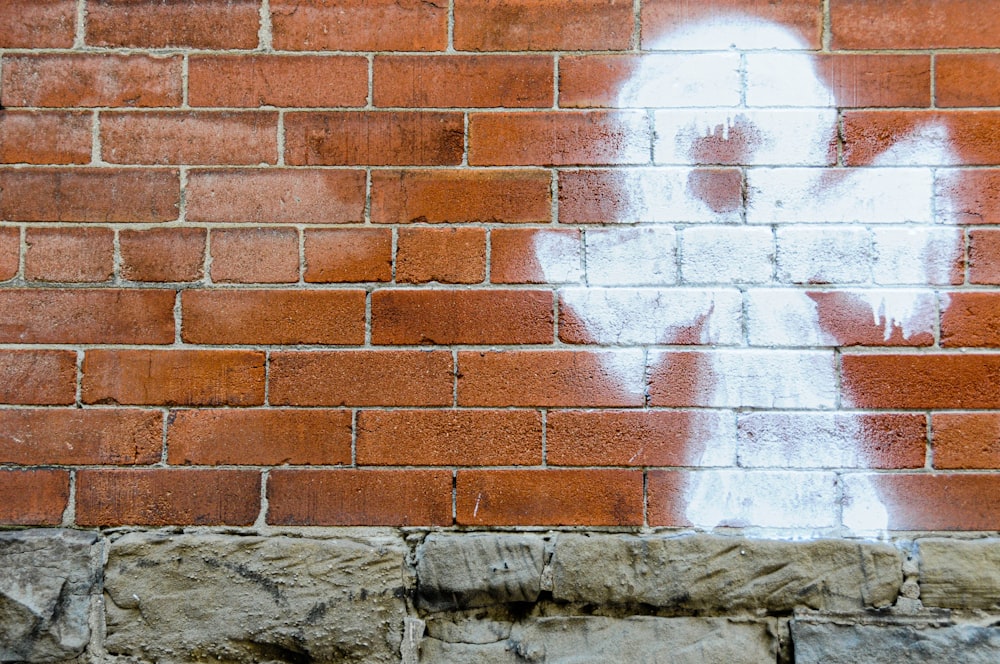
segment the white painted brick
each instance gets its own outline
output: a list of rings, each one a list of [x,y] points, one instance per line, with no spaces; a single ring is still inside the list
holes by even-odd
[[[759,412],[740,415],[738,422],[738,451],[739,465],[745,467],[812,468],[868,468],[871,461],[865,452],[867,448],[866,437],[862,422],[856,414],[844,413],[787,413]]]
[[[874,245],[874,260],[873,273],[875,282],[883,285],[902,284],[949,284],[957,261],[961,260],[964,251],[962,230],[952,227],[924,226],[920,227],[894,227],[878,228],[873,231]]]
[[[734,52],[716,53],[655,54],[643,56],[640,69],[623,87],[618,96],[618,108],[726,107],[735,107],[741,103],[741,92],[740,55]]]
[[[837,107],[837,101],[831,89],[826,86],[818,75],[813,58],[807,54],[782,52],[767,52],[745,54],[746,69],[746,104],[751,107]]]
[[[560,307],[568,309],[570,314],[583,324],[593,343],[612,345],[636,345],[677,343],[678,334],[698,327],[697,343],[731,345],[740,343],[742,335],[742,296],[736,289],[719,290],[628,288],[567,288],[560,291]]]
[[[536,259],[544,274],[547,283],[583,283],[583,250],[581,238],[566,232],[540,230],[534,234],[533,240]]]
[[[742,50],[772,49],[781,50],[807,50],[811,46],[792,30],[780,25],[763,21],[746,14],[731,13],[729,14],[714,14],[703,20],[688,21],[649,43],[644,42],[643,47],[652,50],[665,50],[698,51],[719,50],[726,51],[731,49]]]
[[[830,223],[853,222],[877,224],[910,222],[927,223],[933,221],[933,179],[930,169],[901,168],[897,169],[877,168],[825,169],[795,168],[754,168],[747,171],[747,223]]]
[[[599,229],[585,231],[586,255],[586,274],[588,284],[596,286],[647,285],[669,285],[677,282],[676,233],[673,228],[664,226]]]
[[[871,278],[871,237],[867,229],[849,226],[790,226],[779,228],[777,232],[777,277],[780,282],[803,283],[868,283]]]
[[[774,259],[774,240],[770,228],[741,226],[705,226],[683,229],[681,237],[681,275],[684,283],[736,283],[755,284],[771,282]]]

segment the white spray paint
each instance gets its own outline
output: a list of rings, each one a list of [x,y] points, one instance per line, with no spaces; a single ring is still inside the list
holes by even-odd
[[[887,341],[897,330],[906,338],[933,330],[937,296],[928,286],[949,283],[961,246],[959,231],[935,225],[934,166],[957,164],[944,127],[927,125],[900,139],[865,168],[836,168],[837,99],[819,75],[808,47],[790,29],[739,14],[686,25],[656,42],[635,75],[619,90],[618,108],[651,111],[655,130],[652,165],[621,173],[622,215],[606,222],[641,226],[586,229],[581,285],[561,290],[561,307],[585,328],[588,343],[637,347],[670,343],[684,327],[698,326],[698,343],[749,345],[707,353],[711,360],[697,386],[704,406],[737,410],[775,409],[835,410],[838,390],[833,350],[804,350],[810,346],[833,346],[837,341],[821,326],[817,302],[806,294],[811,282],[850,283],[853,301],[867,305]],[[811,533],[843,527],[858,533],[884,533],[890,516],[865,475],[830,472],[866,468],[864,432],[853,417],[843,413],[835,440],[822,428],[790,434],[816,437],[808,472],[739,469],[692,471],[686,495],[686,519],[699,528],[732,525]],[[747,186],[745,203],[737,210],[716,211],[689,185],[694,166],[714,164],[744,166]],[[536,255],[550,283],[566,283],[569,272],[563,246],[540,235]],[[669,366],[671,351],[649,353],[651,367]],[[849,498],[838,511],[837,483],[850,486]],[[635,370],[631,363],[605,367],[609,373]],[[740,291],[745,313],[736,311],[733,294]],[[719,456],[707,450],[703,459]]]

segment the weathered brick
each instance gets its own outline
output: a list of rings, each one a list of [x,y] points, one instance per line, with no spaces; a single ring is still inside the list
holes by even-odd
[[[680,262],[681,281],[688,284],[755,284],[772,282],[773,267],[776,259],[775,236],[771,228],[712,225],[685,228],[680,236],[684,249]],[[799,256],[789,268],[799,267],[798,272],[812,267],[808,260],[814,256],[805,251],[806,256]],[[804,243],[814,239],[811,227],[804,230],[801,238]],[[801,274],[793,274],[786,269],[785,278],[803,280]],[[778,229],[778,242],[782,237],[782,233],[790,233],[793,229]],[[786,260],[787,254],[781,252],[779,244],[778,261]],[[852,233],[856,229],[836,229]],[[784,273],[779,270],[779,280]],[[830,239],[821,235],[820,240]],[[836,266],[836,261],[830,261]]]
[[[347,111],[335,113],[309,112],[288,113],[285,117],[285,155],[287,163],[294,165],[456,165],[461,163],[464,146],[464,129],[462,113],[452,112],[404,111]]]
[[[454,40],[456,49],[481,51],[536,50],[608,50],[629,48],[633,29],[632,7],[626,3],[609,0],[506,0],[499,2],[492,0],[456,0],[454,12]]]
[[[92,119],[90,114],[82,112],[48,111],[16,111],[0,111],[0,163],[11,164],[19,163],[36,164],[87,164],[91,157],[91,131]]]
[[[0,48],[69,48],[73,45],[76,19],[77,0],[7,0],[0,15]]]
[[[470,466],[493,465],[539,465],[542,461],[542,426],[540,414],[536,411],[490,410],[364,410],[359,413],[357,428],[357,463],[361,465],[449,465]]]
[[[415,526],[452,525],[452,475],[450,471],[436,470],[278,470],[271,471],[267,487],[268,503],[267,523],[274,525],[374,525]]]
[[[932,416],[933,466],[938,469],[1000,469],[1000,413],[937,413]]]
[[[813,284],[849,284],[868,283],[871,279],[873,258],[871,234],[866,228],[835,226],[798,225],[779,228],[776,233],[777,281],[784,283]],[[704,252],[698,251],[699,247],[689,250],[687,244],[688,236],[703,229],[691,229],[691,233],[686,232],[683,239],[686,250],[701,256]],[[737,240],[733,245],[721,247],[724,252],[727,248],[734,255],[739,244]],[[761,264],[770,267],[765,260],[745,261],[750,264]],[[764,231],[769,238],[772,229],[761,227],[757,231]],[[687,280],[688,276],[682,263],[682,273]],[[736,229],[740,233],[745,233],[744,229]],[[736,261],[743,263],[741,255]],[[768,274],[763,281],[770,281]],[[707,268],[711,260],[704,262]],[[730,236],[736,238],[738,233]]]
[[[459,352],[458,404],[465,406],[538,406],[543,407],[636,406],[643,405],[645,384],[643,355],[640,351],[587,352],[582,351],[531,351],[470,352]]]
[[[299,281],[299,245],[298,232],[292,228],[240,228],[236,229],[215,229],[210,232],[211,252],[211,276],[213,281],[220,282],[253,283],[289,283]]]
[[[585,234],[586,256],[586,282],[593,286],[655,286],[674,285],[678,280],[677,249],[677,233],[671,225],[662,224],[653,226],[632,226],[616,228],[586,229]],[[536,242],[539,259],[544,265],[552,261],[555,253],[561,249],[557,243],[554,247],[547,243],[552,238],[542,237],[544,244],[540,245]],[[749,248],[744,250],[751,252],[756,248],[748,242]],[[726,262],[727,269],[732,272],[733,266]],[[751,237],[757,234],[751,230]]]
[[[368,93],[368,66],[365,58],[357,56],[277,56],[220,55],[216,56],[194,56],[190,58],[188,80],[190,105],[198,107],[253,107],[266,106],[289,107],[356,107],[365,105]]]
[[[822,21],[822,0],[789,0],[762,3],[757,0],[714,0],[710,3],[680,2],[673,0],[647,0],[642,4],[641,23],[642,47],[656,49],[665,36],[680,31],[689,24],[708,22],[717,17],[736,17],[729,20],[742,28],[747,40],[752,43],[753,27],[762,22],[781,24],[792,30],[804,48],[818,49],[821,45]],[[683,49],[691,47],[688,42],[679,39],[675,48]],[[739,43],[740,48],[748,45]]]
[[[961,163],[971,165],[992,165],[1000,162],[1000,113],[992,111],[849,111],[844,113],[844,161],[847,166],[870,165],[881,156],[888,165],[938,165],[949,152],[953,152]],[[903,150],[897,158],[890,148],[901,139],[927,132],[935,126],[943,127],[947,132],[938,132],[926,141],[927,147],[921,151]]]
[[[457,523],[463,525],[561,525],[616,526],[643,525],[643,475],[640,471],[611,469],[553,469],[544,470],[459,470],[457,478]]]
[[[158,526],[169,525],[252,525],[260,511],[260,474],[254,471],[230,470],[159,469],[95,469],[78,471],[76,485],[76,523],[81,526],[138,525]]]
[[[451,353],[444,351],[378,351],[280,352],[271,353],[270,378],[270,400],[273,405],[330,406],[443,406],[452,404],[453,368]]]
[[[845,475],[844,480],[845,521],[851,517],[850,506],[855,503],[865,504],[873,494],[884,505],[888,518],[888,530],[953,530],[994,531],[1000,526],[1000,476],[992,474],[972,474],[904,473],[900,474],[869,474]]]
[[[481,228],[414,229],[402,228],[398,232],[396,268],[396,281],[402,283],[424,283],[434,281],[441,283],[460,283],[471,284],[480,283],[486,278],[486,231]]]
[[[363,221],[365,202],[365,176],[363,171],[341,170],[264,169],[228,169],[224,170],[194,170],[188,175],[186,217],[188,221],[205,222],[269,223],[351,223]]]
[[[119,242],[121,257],[120,271],[123,279],[135,281],[162,282],[183,282],[200,280],[203,276],[207,235],[205,229],[187,228],[155,228],[147,230],[123,230],[119,232]]]
[[[24,275],[27,280],[55,282],[104,282],[112,278],[114,267],[114,231],[104,228],[29,228],[26,234],[26,247]]]
[[[0,217],[13,221],[94,222],[118,223],[137,222],[163,222],[177,219],[180,199],[179,175],[177,171],[154,169],[124,169],[102,168],[62,169],[39,168],[35,169],[0,169]]]
[[[458,107],[551,107],[553,102],[554,63],[551,56],[475,56],[447,55],[443,56],[375,56],[373,72],[373,104],[382,107],[422,107],[435,108]]]
[[[68,502],[70,478],[69,472],[62,470],[12,470],[0,469],[0,523],[7,525],[39,525],[50,526],[59,525]]]
[[[533,169],[529,170],[478,169],[436,170],[381,170],[372,172],[372,222],[377,223],[433,223],[480,222],[503,223],[546,222],[551,220],[551,175],[546,171]]]
[[[276,0],[270,4],[274,47],[283,50],[392,51],[423,51],[444,50],[447,44],[447,28],[448,18],[447,3],[442,0]]]
[[[122,55],[47,54],[5,57],[2,80],[2,103],[4,107],[77,107],[122,106],[130,107],[179,106],[182,99],[181,56],[155,57],[142,54]]]
[[[1000,293],[984,292],[971,293],[965,292],[955,292],[947,295],[947,307],[942,314],[941,325],[941,346],[996,347],[1000,346]]]
[[[319,229],[306,231],[304,235],[305,269],[304,280],[311,283],[364,282],[384,282],[392,280],[392,235],[389,229]]]
[[[361,290],[300,291],[295,290],[187,290],[182,296],[182,311],[183,317],[182,338],[186,343],[219,345],[242,344],[363,344],[365,336],[365,292]]]
[[[974,230],[969,233],[970,242],[969,261],[969,279],[972,284],[1000,284],[1000,231],[983,229],[981,230]]]
[[[162,2],[158,0],[90,0],[87,4],[87,44],[101,46],[119,46],[147,48],[180,47],[215,49],[249,49],[258,46],[259,13],[257,0],[204,0],[197,3]]]
[[[583,279],[583,253],[582,236],[579,230],[495,229],[491,231],[491,250],[490,281],[496,283],[580,283]]]
[[[128,350],[95,349],[87,351],[83,364],[82,397],[85,403],[102,403],[148,405],[227,405],[240,406],[259,405],[264,403],[265,357],[263,352],[235,350]]]
[[[172,343],[174,335],[173,305],[175,292],[168,290],[64,289],[8,289],[0,293],[0,341],[7,343],[157,344]]]
[[[940,219],[943,223],[962,224],[989,224],[1000,223],[1000,169],[938,169],[935,185],[935,195]]]
[[[175,410],[169,414],[167,431],[168,463],[175,465],[260,465],[351,464],[351,413],[345,410],[209,409]]]
[[[1000,19],[989,5],[976,0],[916,0],[888,5],[878,0],[832,0],[830,7],[832,46],[836,49],[910,49],[991,47],[996,45],[995,35],[1000,28]]]
[[[935,88],[936,102],[939,107],[994,106],[1000,105],[1000,83],[997,82],[1000,77],[1000,55],[987,53],[965,54],[953,54],[946,53],[935,55]]]
[[[976,409],[1000,407],[1000,355],[981,354],[871,355],[851,355],[842,356],[843,400],[855,408],[937,409]]]
[[[19,270],[20,260],[20,238],[21,234],[19,229],[15,227],[0,227],[0,281],[5,281],[14,278],[17,274]]]
[[[277,113],[256,111],[137,111],[104,113],[101,117],[101,141],[103,158],[111,163],[134,164],[243,164],[275,163],[277,158]]]
[[[76,392],[76,353],[72,351],[48,350],[0,350],[0,403],[11,404],[54,405],[65,405],[74,403]]]
[[[161,459],[163,416],[159,411],[132,409],[80,409],[46,408],[0,410],[0,462],[25,465],[48,464],[77,465],[100,464],[116,465],[156,463]]]
[[[371,340],[373,344],[394,345],[425,344],[441,345],[464,344],[544,344],[553,342],[553,297],[551,291],[509,290],[383,290],[372,293],[371,311],[372,325]]]

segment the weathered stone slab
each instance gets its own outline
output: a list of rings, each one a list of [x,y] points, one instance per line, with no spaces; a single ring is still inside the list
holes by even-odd
[[[996,664],[1000,659],[1000,628],[967,625],[936,626],[911,624],[907,625],[881,625],[839,624],[793,620],[791,626],[796,664],[893,664],[908,663],[959,664]]]
[[[418,550],[417,561],[418,591],[422,606],[433,611],[487,606],[512,602],[535,602],[541,590],[541,577],[544,564],[544,541],[539,535],[483,533],[485,534],[429,535]]]
[[[939,538],[918,539],[920,599],[927,607],[986,609],[1000,607],[1000,539],[988,539],[967,541]]]
[[[303,662],[308,661],[365,662],[398,662],[405,614],[402,565],[405,553],[401,540],[386,538],[361,541],[276,537],[244,537],[207,534],[173,536],[137,533],[125,536],[112,544],[106,571],[107,613],[106,651],[158,662]]]
[[[831,611],[847,611],[892,605],[902,584],[902,554],[890,545],[844,540],[797,542],[745,539],[706,535],[670,537],[559,534],[553,559],[553,595],[556,600],[616,605],[645,604],[686,612],[717,613],[744,611],[784,612],[801,607]]]
[[[772,625],[767,622],[733,622],[725,619],[633,617],[625,619],[601,617],[552,617],[533,619],[513,626],[509,639],[485,644],[447,642],[430,638],[423,640],[420,661],[429,664],[461,662],[465,664],[606,664],[610,662],[630,662],[682,664],[700,664],[718,662],[730,664],[757,664],[776,660],[777,642]]]
[[[58,529],[0,532],[0,662],[54,662],[69,659],[82,653],[90,639],[89,616],[92,600],[100,592],[101,557],[96,535],[92,533]]]

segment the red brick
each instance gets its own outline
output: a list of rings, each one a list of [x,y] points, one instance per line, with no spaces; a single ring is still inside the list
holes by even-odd
[[[988,111],[852,111],[844,113],[844,162],[848,165],[869,165],[881,154],[900,140],[924,127],[939,124],[948,130],[948,146],[957,154],[962,163],[970,165],[992,165],[1000,162],[1000,112]]]
[[[173,309],[175,294],[172,290],[68,289],[9,289],[0,292],[0,343],[110,344],[159,344],[172,343],[174,336]]]
[[[372,222],[377,223],[433,223],[478,222],[501,223],[546,222],[551,220],[551,175],[546,171],[533,169],[529,170],[441,170],[376,171],[372,172]]]
[[[924,55],[869,54],[831,54],[815,56],[816,70],[833,93],[838,107],[885,107],[906,106],[925,107],[930,104],[931,76],[930,57]]]
[[[305,282],[316,283],[359,282],[384,282],[392,280],[392,238],[390,229],[325,229],[306,231],[304,240],[305,260]]]
[[[831,0],[830,7],[831,26],[834,49],[912,49],[996,47],[996,36],[1000,31],[1000,19],[991,3],[985,3],[980,0],[912,0],[900,3],[887,3],[880,0]]]
[[[906,473],[856,476],[859,491],[863,490],[867,494],[874,492],[887,510],[889,530],[948,530],[993,531],[1000,528],[1000,476],[993,474],[956,474]],[[849,490],[844,499],[849,503],[854,497]]]
[[[74,169],[0,169],[0,217],[12,221],[102,222],[109,223],[146,222],[161,222],[175,220],[178,215],[180,192],[179,173],[173,170],[92,168]]]
[[[939,413],[932,416],[933,442],[933,466],[939,469],[1000,469],[1000,413]]]
[[[4,59],[2,83],[2,104],[6,107],[80,107],[125,106],[134,107],[179,106],[182,100],[181,56],[155,57],[142,54],[125,55],[109,54],[94,55],[84,54],[47,54],[43,55],[9,56]]]
[[[494,283],[527,283],[574,282],[582,280],[582,236],[579,230],[495,229],[491,233],[491,251],[490,280]],[[543,267],[538,247],[548,245],[558,248],[559,265],[551,263]]]
[[[351,412],[343,410],[207,409],[173,411],[168,418],[168,463],[175,465],[260,465],[351,464]]]
[[[450,406],[453,400],[453,364],[451,353],[446,351],[409,351],[363,350],[358,351],[308,352],[275,352],[271,354],[270,371],[270,402],[275,405],[326,406]]]
[[[0,463],[31,465],[36,464],[86,465],[95,464],[122,465],[129,464],[151,464],[160,461],[162,445],[163,415],[159,411],[132,409],[79,409],[48,408],[32,409],[0,410]]]
[[[83,364],[82,397],[85,403],[166,405],[245,406],[262,404],[264,400],[265,357],[263,352],[236,350],[126,350],[95,349],[87,351]]]
[[[213,49],[255,48],[258,44],[259,12],[257,0],[200,0],[196,3],[184,2],[164,2],[160,0],[89,0],[87,4],[87,29],[86,40],[89,45],[138,47],[142,48],[183,47]]]
[[[365,106],[368,93],[368,64],[365,58],[358,56],[274,56],[227,55],[223,56],[194,56],[190,58],[188,80],[190,106],[245,107],[273,106],[282,107],[322,107]]]
[[[6,0],[0,15],[0,48],[68,48],[73,45],[75,29],[77,0]]]
[[[76,523],[82,526],[146,525],[151,526],[178,525],[252,525],[260,511],[260,473],[253,471],[231,470],[169,469],[100,469],[78,471],[76,487]]]
[[[602,50],[625,49],[630,47],[634,25],[631,4],[618,0],[456,0],[454,11],[454,43],[457,50],[494,51],[523,50]]]
[[[20,230],[15,227],[0,227],[0,281],[5,281],[14,278],[17,274],[19,270],[20,252]]]
[[[246,164],[275,163],[277,158],[277,113],[254,111],[186,111],[104,113],[101,117],[102,158],[111,163],[136,164]]]
[[[818,49],[821,45],[823,0],[714,0],[710,2],[698,2],[671,0],[645,0],[642,7],[641,22],[642,48],[655,48],[658,41],[670,33],[694,23],[710,20],[714,18],[732,16],[739,18],[746,16],[748,29],[752,30],[760,22],[775,23],[787,27],[798,35],[806,48]]]
[[[211,233],[211,277],[214,282],[260,283],[289,283],[299,281],[299,245],[298,232],[292,228],[240,228],[236,229],[214,229]]]
[[[988,292],[955,292],[947,294],[947,307],[943,312],[941,322],[941,345],[948,347],[962,346],[969,347],[1000,347],[1000,293]]]
[[[464,147],[464,123],[462,113],[452,112],[401,111],[347,111],[334,113],[310,112],[289,113],[285,117],[285,154],[287,163],[294,165],[456,165],[461,163]]]
[[[481,470],[459,471],[457,479],[457,523],[464,525],[539,525],[634,526],[643,524],[643,477],[641,472],[629,470],[566,470]]]
[[[40,525],[51,526],[60,524],[68,502],[70,478],[69,472],[60,470],[0,470],[0,523],[7,525]]]
[[[282,50],[393,51],[421,51],[444,50],[447,44],[447,2],[443,0],[272,0],[271,5],[274,48]]]
[[[559,106],[565,108],[612,108],[616,106],[621,87],[641,68],[642,57],[637,55],[601,54],[602,55],[562,56],[559,60]]]
[[[936,321],[929,315],[925,317],[915,314],[907,323],[909,336],[905,336],[903,326],[899,321],[886,320],[886,313],[878,312],[878,321],[874,320],[872,304],[860,296],[859,292],[832,291],[806,291],[807,296],[816,304],[817,318],[823,334],[833,346],[929,346],[934,344],[934,326]],[[886,339],[887,326],[891,334]]]
[[[975,169],[945,170],[938,170],[936,184],[936,196],[938,200],[938,213],[944,223],[963,224],[1000,224],[1000,169]]]
[[[181,336],[186,343],[223,345],[228,344],[363,344],[365,337],[365,292],[361,290],[302,291],[297,290],[188,290],[182,296],[183,327]]]
[[[553,295],[551,291],[507,290],[377,290],[372,295],[372,344],[418,344],[448,345],[455,344],[552,344],[554,336],[553,313]]]
[[[456,107],[551,107],[553,103],[554,62],[552,56],[479,56],[448,55],[444,56],[375,56],[373,78],[373,105],[384,107],[424,107],[433,108]]]
[[[473,165],[558,165],[641,164],[650,161],[651,133],[646,115],[638,112],[579,111],[552,111],[550,112],[474,113],[470,116],[469,141],[469,163]]]
[[[939,107],[990,106],[1000,106],[1000,55],[991,53],[977,53],[973,54],[937,54],[935,62],[935,86],[936,102]]]
[[[969,234],[970,239],[969,262],[969,279],[971,283],[980,284],[1000,284],[1000,230],[973,230]]]
[[[114,231],[104,228],[29,228],[26,234],[25,279],[54,282],[104,282],[112,278],[114,267]]]
[[[536,411],[492,410],[450,410],[417,410],[363,411],[358,414],[357,449],[357,463],[364,465],[438,465],[455,466],[508,465],[539,465],[542,461],[542,426],[540,414]]]
[[[547,407],[643,406],[645,380],[641,357],[629,352],[624,364],[615,361],[622,354],[558,350],[542,351],[459,352],[458,404],[465,406],[526,406]],[[624,373],[631,368],[631,375]]]
[[[270,473],[267,490],[269,507],[266,521],[273,525],[443,526],[452,524],[452,472],[444,470],[275,470]]]
[[[0,110],[0,163],[57,164],[85,164],[91,161],[91,131],[92,119],[90,113],[53,111],[14,111]]]
[[[474,284],[483,282],[486,275],[486,230],[481,228],[414,229],[404,228],[398,231],[396,274],[396,281],[403,283],[424,283],[429,282]]]
[[[843,355],[842,362],[844,399],[855,408],[952,409],[1000,408],[1000,355],[977,354],[889,355],[867,355]]]
[[[120,269],[122,278],[133,281],[164,282],[182,282],[199,280],[203,277],[206,243],[206,233],[205,229],[183,228],[156,228],[141,231],[125,230],[119,232],[121,263]]]
[[[0,403],[9,404],[52,405],[65,405],[74,403],[76,392],[76,353],[72,351],[46,350],[1,350],[0,355]]]
[[[601,410],[579,411],[557,411],[548,413],[546,429],[546,457],[548,465],[567,466],[676,466],[698,465],[707,441],[699,440],[699,434],[710,436],[722,426],[723,417],[720,413],[689,411],[615,411]]]
[[[272,169],[259,169],[194,170],[189,173],[186,194],[186,217],[188,221],[207,222],[264,223],[354,223],[364,221],[365,195],[365,175],[363,171],[335,170]]]

